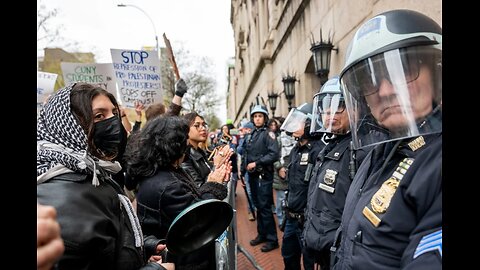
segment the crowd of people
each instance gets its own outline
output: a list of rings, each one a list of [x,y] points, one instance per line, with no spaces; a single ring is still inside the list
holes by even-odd
[[[261,252],[269,252],[280,247],[278,237],[282,237],[281,254],[287,270],[342,269],[442,269],[442,29],[432,18],[411,10],[392,10],[377,15],[360,26],[351,40],[342,71],[328,80],[310,101],[293,108],[286,117],[269,118],[267,108],[259,103],[251,109],[250,118],[241,122],[237,130],[230,120],[212,136],[205,118],[196,112],[181,113],[181,101],[188,88],[182,79],[177,80],[175,96],[166,112],[164,104],[155,104],[146,109],[147,121],[141,128],[143,105],[135,104],[137,117],[132,128],[115,97],[104,89],[85,83],[73,83],[57,91],[44,105],[37,121],[37,269],[216,269],[215,247],[212,241],[187,254],[168,254],[164,241],[172,224],[182,211],[202,200],[224,200],[228,193],[226,184],[231,180],[232,192],[238,192],[238,182],[245,189],[250,222],[256,222],[256,237],[249,242],[251,246],[261,245]]]

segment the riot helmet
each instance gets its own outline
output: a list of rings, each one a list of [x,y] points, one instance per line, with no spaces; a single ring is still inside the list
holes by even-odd
[[[350,130],[348,116],[346,109],[344,97],[340,85],[338,76],[334,76],[325,83],[317,94],[315,94],[313,102],[312,123],[310,132],[313,136],[321,133],[340,134],[345,134]]]
[[[245,124],[249,122],[249,120],[245,118],[242,118],[239,125],[240,127],[244,127]]]
[[[296,140],[304,138],[308,138],[310,134],[310,128],[312,116],[312,103],[305,103],[295,108],[292,108],[287,116],[285,120],[280,128],[281,131],[285,131],[288,135],[293,136]]]
[[[378,15],[362,24],[355,34],[348,47],[345,64],[340,75],[340,81],[348,112],[354,145],[356,149],[385,142],[434,133],[442,132],[442,28],[430,18],[418,12],[410,10],[392,10]]]
[[[253,117],[255,113],[262,113],[264,116],[264,121],[263,126],[265,126],[268,121],[268,112],[265,106],[263,105],[258,104],[253,107],[251,112],[250,113],[250,118],[251,122],[255,124],[254,121]]]

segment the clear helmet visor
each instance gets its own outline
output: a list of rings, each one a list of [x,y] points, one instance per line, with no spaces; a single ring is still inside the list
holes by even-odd
[[[284,131],[292,133],[304,128],[305,122],[307,118],[307,115],[300,111],[299,111],[295,108],[291,109],[291,110],[280,128],[281,131]]]
[[[358,149],[366,146],[400,139],[441,132],[442,128],[442,81],[441,66],[442,62],[441,51],[430,46],[419,46],[396,49],[372,56],[354,65],[344,72],[341,78],[341,82],[345,97],[345,101],[349,116],[354,147]]]
[[[310,130],[310,135],[317,135],[322,133],[345,134],[349,129],[348,115],[346,110],[345,101],[342,94],[336,93],[319,93],[314,96],[313,107],[313,112],[312,124]]]

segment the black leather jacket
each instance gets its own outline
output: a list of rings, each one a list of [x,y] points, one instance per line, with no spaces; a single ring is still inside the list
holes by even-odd
[[[151,269],[166,269],[160,265],[155,263],[145,264],[147,258],[153,254],[159,240],[152,236],[144,238],[145,254],[135,246],[132,228],[118,197],[118,193],[122,192],[114,181],[105,182],[100,180],[100,185],[96,187],[91,184],[91,176],[77,173],[69,173],[57,176],[47,181],[37,185],[37,199],[39,203],[55,207],[57,212],[57,219],[61,227],[61,233],[65,246],[65,251],[58,263],[58,269],[80,270],[99,269],[133,270],[140,269],[144,270]]]
[[[137,195],[137,212],[144,233],[154,235],[159,238],[166,238],[168,230],[177,216],[186,208],[196,202],[206,199],[216,199],[223,200],[227,195],[227,189],[224,185],[213,182],[208,182],[197,188],[190,177],[180,168],[178,169],[166,169],[158,171],[155,175],[143,179],[139,179],[139,189]],[[168,258],[168,262],[174,262],[176,270],[187,269],[191,270],[198,269],[216,269],[215,252],[215,246],[214,243],[185,255],[179,256],[169,253]]]
[[[208,157],[206,153],[200,148],[194,149],[193,147],[189,147],[188,155],[185,156],[185,159],[181,166],[194,180],[197,187],[199,187],[204,184],[207,180],[208,176],[211,172],[212,164],[208,162]]]

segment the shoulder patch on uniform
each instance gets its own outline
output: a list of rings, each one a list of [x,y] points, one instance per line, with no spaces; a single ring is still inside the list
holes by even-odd
[[[271,138],[275,140],[276,138],[276,136],[274,132],[270,131],[268,133]]]
[[[441,257],[442,257],[442,229],[440,229],[430,234],[423,236],[417,247],[414,252],[413,259],[415,259],[419,256],[425,253],[430,252],[438,251]]]

